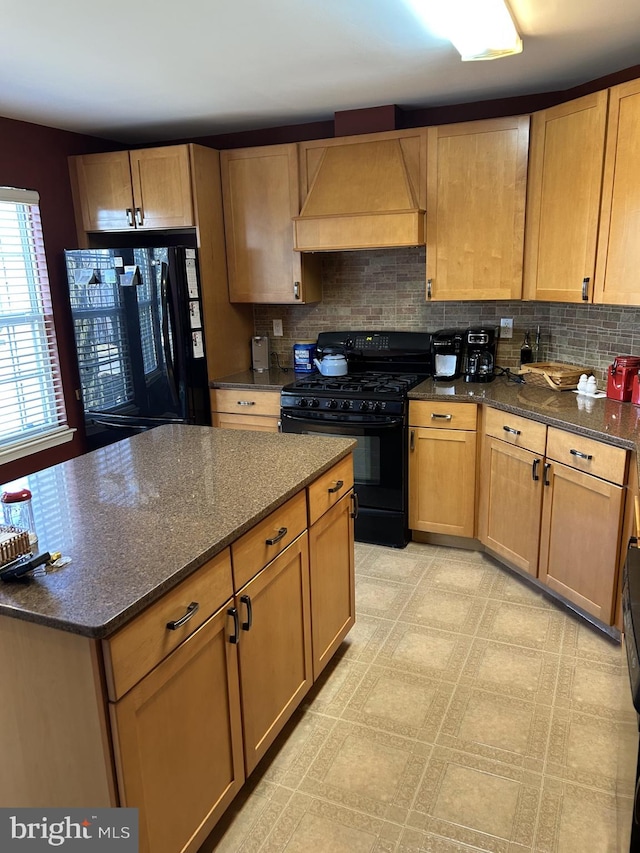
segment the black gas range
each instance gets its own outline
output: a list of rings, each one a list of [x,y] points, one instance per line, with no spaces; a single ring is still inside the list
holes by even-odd
[[[402,547],[408,543],[408,460],[407,439],[408,391],[433,374],[432,337],[430,333],[373,331],[369,332],[323,332],[319,336],[315,347],[319,361],[326,355],[343,355],[347,363],[347,375],[325,376],[318,373],[298,375],[296,381],[284,387],[281,394],[281,419],[283,432],[344,436],[357,439],[354,455],[355,486],[360,508],[355,524],[355,536],[358,541]]]

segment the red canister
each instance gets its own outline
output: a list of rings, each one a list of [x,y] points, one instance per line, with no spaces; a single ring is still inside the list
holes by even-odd
[[[632,385],[632,391],[631,402],[635,405],[640,407],[640,376],[638,372],[635,372],[633,376]]]
[[[627,402],[632,400],[632,387],[634,376],[637,376],[640,365],[640,357],[630,356],[619,356],[614,359],[614,363],[608,368],[607,375],[607,397],[615,400]]]

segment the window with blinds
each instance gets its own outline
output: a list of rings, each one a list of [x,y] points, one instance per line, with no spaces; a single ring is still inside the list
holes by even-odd
[[[70,439],[72,431],[68,429],[63,395],[40,216],[38,193],[31,191],[0,187],[0,463]]]

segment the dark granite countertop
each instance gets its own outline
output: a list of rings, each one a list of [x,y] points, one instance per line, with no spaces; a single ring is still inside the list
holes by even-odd
[[[640,408],[628,403],[621,403],[604,397],[596,398],[576,394],[572,391],[559,391],[532,384],[520,384],[499,376],[491,383],[467,383],[461,380],[446,384],[429,378],[409,392],[409,398],[417,400],[450,400],[460,402],[477,402],[512,413],[528,417],[550,425],[635,451],[640,434]]]
[[[254,389],[280,391],[282,387],[295,381],[297,374],[291,369],[270,368],[269,370],[262,372],[247,370],[209,381],[210,389]]]
[[[59,551],[72,562],[60,571],[29,580],[28,584],[0,583],[0,613],[95,638],[107,636],[224,548],[343,457],[356,445],[349,439],[304,436],[168,425],[146,432],[27,477],[32,493],[40,551]]]

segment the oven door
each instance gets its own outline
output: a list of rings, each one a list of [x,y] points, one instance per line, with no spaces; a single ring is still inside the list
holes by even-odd
[[[335,420],[291,414],[283,410],[281,414],[282,432],[337,437],[345,437],[356,440],[357,445],[354,451],[354,477],[359,507],[359,512],[355,525],[355,537],[357,541],[388,545],[395,547],[404,547],[408,540],[407,493],[407,469],[406,426],[404,417],[365,420]]]

